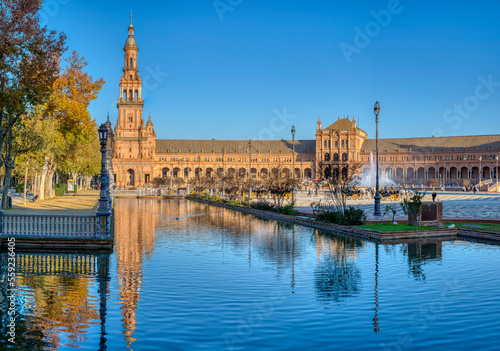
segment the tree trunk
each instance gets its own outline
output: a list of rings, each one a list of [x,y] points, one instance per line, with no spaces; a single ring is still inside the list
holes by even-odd
[[[38,165],[36,165],[35,169],[34,186],[33,192],[34,196],[36,196],[38,189],[39,180],[38,179]]]
[[[7,209],[8,199],[8,193],[11,186],[11,180],[12,170],[14,169],[13,164],[14,163],[7,159],[5,161],[5,171],[4,186],[2,200],[1,207],[3,210]]]
[[[29,160],[26,164],[25,174],[25,178],[23,192],[23,204],[26,204],[27,185],[28,171],[29,169],[28,164]]]
[[[48,170],[48,165],[49,159],[47,156],[44,161],[40,178],[39,187],[39,199],[42,200],[46,199],[45,193],[47,176]]]
[[[1,207],[3,210],[7,209],[8,201],[8,193],[11,186],[12,175],[12,171],[15,165],[15,159],[13,160],[12,156],[13,140],[12,135],[12,131],[10,131],[9,136],[6,140],[7,142],[7,146],[6,155],[4,160],[5,166],[5,171],[4,186]]]
[[[46,184],[46,194],[47,198],[52,198],[53,196],[53,192],[54,188],[53,184],[56,171],[57,164],[55,162],[54,164],[48,167],[48,170]]]

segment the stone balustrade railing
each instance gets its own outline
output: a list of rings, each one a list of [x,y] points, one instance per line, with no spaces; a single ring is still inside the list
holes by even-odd
[[[31,236],[60,237],[73,238],[77,237],[84,238],[96,238],[98,235],[98,221],[97,216],[93,215],[37,215],[5,214],[0,215],[0,234],[4,235],[19,236]]]

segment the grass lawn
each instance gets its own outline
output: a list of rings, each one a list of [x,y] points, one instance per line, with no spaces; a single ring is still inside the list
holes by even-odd
[[[449,222],[445,223],[442,223],[447,226],[452,224],[453,223],[456,227],[461,228],[467,229],[478,230],[494,232],[500,232],[500,224],[494,223],[458,223]]]
[[[363,229],[367,229],[381,232],[404,231],[410,231],[415,230],[415,226],[404,223],[398,224],[399,225],[394,225],[391,223],[379,223],[375,224],[365,225],[355,226],[355,227]],[[441,229],[443,228],[431,227],[423,227],[419,226],[419,230],[436,230]]]

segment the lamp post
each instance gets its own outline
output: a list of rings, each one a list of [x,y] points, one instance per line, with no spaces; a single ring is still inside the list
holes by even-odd
[[[374,199],[375,199],[374,210],[374,216],[381,216],[380,205],[380,201],[381,199],[379,191],[379,163],[378,142],[378,117],[380,110],[380,105],[378,101],[375,103],[374,110],[376,126],[376,191]]]
[[[170,175],[170,189],[172,195],[173,193],[173,175],[174,165],[172,162],[171,166]]]
[[[482,170],[481,166],[482,156],[479,156],[479,187],[480,188],[482,184],[481,183],[482,174]],[[479,190],[481,189],[479,189],[477,189]]]
[[[444,165],[443,181],[443,193],[445,190],[445,186],[447,185],[445,185],[447,177],[447,173],[446,162]]]
[[[252,179],[251,174],[251,163],[252,159],[251,150],[251,139],[249,139],[249,174],[248,172],[249,178],[249,198],[251,201],[252,197],[252,188],[251,183]]]
[[[498,192],[500,191],[498,183],[498,163],[499,157],[497,154],[495,158],[496,160],[496,167],[495,171],[496,179],[496,191]]]
[[[96,215],[97,215],[99,224],[98,225],[98,231],[100,236],[106,236],[110,234],[110,225],[109,221],[110,213],[109,201],[107,197],[107,194],[109,182],[107,178],[106,163],[106,146],[108,135],[108,129],[105,124],[101,124],[98,130],[98,132],[101,148],[100,150],[101,154],[101,162],[100,185],[100,190],[99,207]]]
[[[292,202],[294,202],[295,198],[294,198],[295,178],[295,147],[294,138],[296,129],[295,128],[293,124],[291,129],[292,139]]]
[[[225,150],[223,147],[222,152],[222,163],[223,167],[222,178],[222,196],[226,195],[225,194],[225,183],[224,179],[225,175],[225,165],[224,160],[225,154]]]
[[[186,166],[187,176],[187,185],[186,192],[187,194],[185,195],[189,195],[190,191],[189,172],[190,174],[189,163],[189,155],[186,159],[186,164],[187,168]]]
[[[198,193],[201,193],[201,156],[199,156],[198,159],[199,163],[198,172]]]

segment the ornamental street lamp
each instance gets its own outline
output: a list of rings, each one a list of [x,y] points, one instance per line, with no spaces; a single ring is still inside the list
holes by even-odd
[[[251,169],[252,171],[251,164],[252,159],[251,150],[251,138],[249,141],[249,171],[248,175],[249,183],[249,198],[251,201],[252,197],[252,188],[251,183],[252,179]]]
[[[170,190],[173,195],[173,175],[174,165],[172,162],[171,166],[170,175]]]
[[[101,148],[100,150],[101,154],[101,162],[100,185],[100,190],[99,207],[97,213],[99,224],[99,235],[105,236],[110,234],[110,225],[109,221],[110,213],[110,207],[109,200],[107,196],[109,182],[107,177],[106,164],[106,146],[108,135],[108,129],[105,124],[101,124],[98,130],[98,132]]]
[[[186,160],[186,171],[187,179],[187,183],[186,192],[188,196],[190,192],[190,187],[189,176],[190,172],[189,165],[189,157],[187,157]]]
[[[496,160],[496,167],[495,171],[496,179],[496,191],[498,192],[500,191],[498,183],[498,163],[499,157],[497,154],[495,158]]]
[[[225,154],[225,150],[223,147],[222,152],[222,163],[223,167],[222,178],[222,196],[226,195],[225,194],[225,186],[224,182],[225,170],[225,165],[224,160]]]
[[[198,193],[201,193],[201,156],[199,156],[198,159],[199,163],[198,172]]]
[[[375,103],[374,110],[376,125],[376,188],[374,210],[374,215],[377,216],[381,216],[380,205],[380,201],[381,199],[379,191],[379,164],[378,143],[378,117],[380,110],[380,105],[378,101]]]
[[[295,161],[295,146],[294,139],[296,128],[295,130],[294,124],[291,129],[292,139],[292,202],[296,199],[294,198],[295,178],[295,165],[294,167]]]
[[[480,188],[482,184],[481,183],[482,171],[481,164],[482,158],[483,157],[479,156],[479,187]],[[477,189],[479,190],[481,189],[479,189]]]

